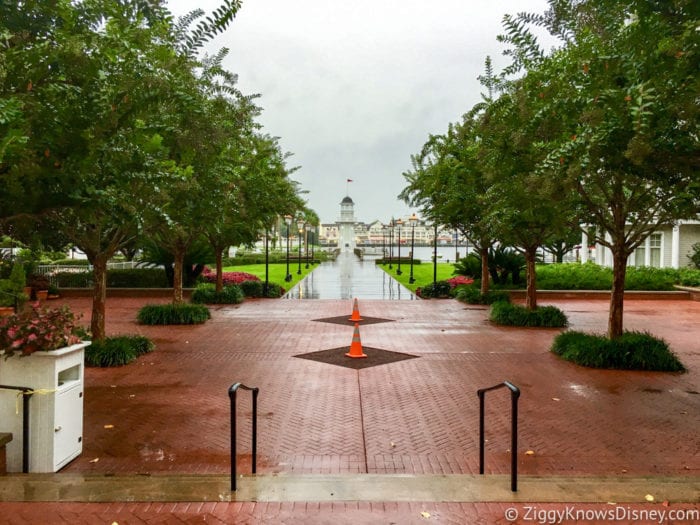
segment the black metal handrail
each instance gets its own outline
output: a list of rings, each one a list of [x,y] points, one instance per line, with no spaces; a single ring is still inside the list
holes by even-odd
[[[236,416],[235,412],[236,402],[236,393],[239,388],[253,392],[252,393],[252,473],[256,474],[257,452],[257,397],[260,389],[256,387],[249,387],[240,383],[235,383],[229,388],[228,393],[231,403],[231,412],[230,416],[231,422],[230,426],[231,430],[231,491],[236,491]]]
[[[511,402],[512,404],[511,425],[511,490],[516,493],[517,489],[517,428],[518,400],[520,396],[520,388],[505,380],[504,382],[491,387],[480,389],[477,392],[480,402],[479,425],[479,450],[480,474],[484,475],[484,417],[485,393],[489,391],[499,389],[505,387],[511,391]]]
[[[22,426],[23,430],[22,443],[22,473],[29,473],[29,439],[30,413],[29,400],[33,394],[33,389],[29,387],[23,387],[7,385],[0,385],[0,389],[15,390],[22,392],[23,400],[23,413]]]

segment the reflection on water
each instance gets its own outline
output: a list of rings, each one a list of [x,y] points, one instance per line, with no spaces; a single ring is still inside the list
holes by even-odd
[[[286,294],[284,298],[295,299],[350,299],[354,298],[392,300],[411,300],[416,299],[415,295],[382,270],[376,266],[373,258],[363,261],[359,259],[352,253],[344,252],[339,255],[335,261],[322,262],[318,267]]]

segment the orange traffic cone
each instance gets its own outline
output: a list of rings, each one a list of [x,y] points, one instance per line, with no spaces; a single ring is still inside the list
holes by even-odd
[[[365,358],[368,356],[363,353],[360,337],[359,330],[359,324],[355,322],[355,326],[352,341],[350,347],[350,351],[344,355],[353,358]]]
[[[364,320],[360,317],[360,316],[357,297],[356,299],[355,297],[354,302],[353,309],[351,317],[347,320],[355,322]]]

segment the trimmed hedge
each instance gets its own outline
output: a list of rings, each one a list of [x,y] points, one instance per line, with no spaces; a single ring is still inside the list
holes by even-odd
[[[428,284],[420,289],[420,298],[447,298],[451,297],[452,288],[451,284],[447,281],[439,281]]]
[[[230,285],[224,286],[221,292],[217,292],[215,284],[207,283],[202,283],[197,286],[192,295],[191,299],[192,303],[201,304],[238,304],[243,302],[244,298],[244,294],[241,287],[237,285]]]
[[[558,328],[567,326],[568,320],[565,314],[559,308],[552,306],[545,306],[539,307],[534,310],[530,310],[523,306],[511,304],[503,301],[499,301],[492,304],[490,315],[490,319],[497,324],[509,326],[532,327],[554,327]]]
[[[171,288],[165,272],[162,268],[137,268],[133,269],[116,269],[107,271],[107,286],[111,288]],[[84,288],[93,286],[93,275],[92,271],[63,271],[55,273],[51,276],[51,280],[60,288]]]
[[[543,290],[610,290],[612,286],[612,269],[590,262],[585,264],[569,263],[560,263],[537,266],[537,288]],[[625,289],[637,291],[674,291],[674,285],[695,286],[700,286],[700,270],[689,268],[674,269],[670,268],[638,267],[628,267],[626,272]]]
[[[153,325],[201,324],[211,317],[210,311],[206,306],[198,304],[185,304],[144,305],[138,312],[137,317],[138,322],[142,324]]]
[[[604,336],[590,334],[574,331],[568,331],[557,335],[550,350],[564,359],[580,365],[595,368],[678,372],[685,371],[685,367],[671,350],[666,342],[647,333],[637,332],[626,332],[619,338],[611,340]]]
[[[161,268],[136,268],[132,269],[116,269],[107,271],[107,286],[114,288],[170,288],[172,287],[167,278],[166,272]]]
[[[268,297],[269,298],[280,298],[285,292],[283,287],[275,283],[269,282],[268,285],[268,292],[265,296],[265,283],[261,281],[243,281],[239,285],[243,291],[245,297],[256,298]]]
[[[481,295],[480,287],[472,286],[460,286],[456,289],[455,298],[460,301],[469,304],[476,304],[489,305],[501,301],[509,303],[510,301],[510,294],[506,291],[491,290],[485,294]]]
[[[399,263],[399,257],[394,257],[390,259],[388,258],[379,258],[375,259],[375,265],[385,265],[391,263],[395,265]],[[401,264],[410,265],[411,261],[410,256],[402,256],[400,259]],[[413,258],[413,265],[422,264],[422,260]]]
[[[133,335],[135,336],[123,336],[109,337],[99,341],[93,341],[92,344],[85,349],[85,361],[87,366],[100,367],[108,367],[121,366],[131,362],[141,355],[152,351],[155,346],[151,340],[143,336]]]
[[[261,253],[241,253],[232,258],[226,257],[223,260],[223,267],[259,264],[265,264],[265,252]],[[281,251],[269,252],[268,262],[271,264],[285,263],[287,258],[286,251]],[[326,252],[319,250],[314,250],[313,262],[316,263],[328,260],[329,258]],[[296,259],[297,252],[290,251],[290,258]],[[301,259],[306,260],[304,252]]]

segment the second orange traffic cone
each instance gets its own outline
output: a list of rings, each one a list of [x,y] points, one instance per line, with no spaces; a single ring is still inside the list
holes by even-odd
[[[344,355],[353,358],[365,358],[368,356],[363,353],[360,337],[359,330],[359,324],[355,323],[354,331],[350,347],[350,351]]]
[[[358,300],[356,297],[354,300],[352,315],[348,320],[354,322],[361,321],[363,320],[360,316],[358,304]]]

